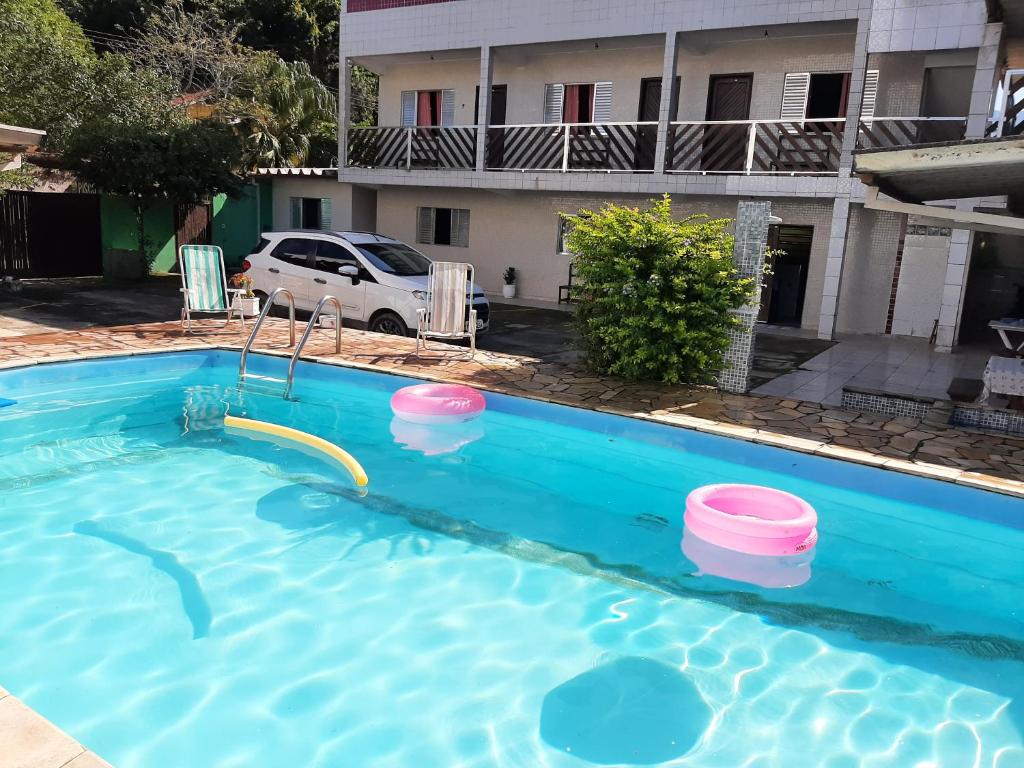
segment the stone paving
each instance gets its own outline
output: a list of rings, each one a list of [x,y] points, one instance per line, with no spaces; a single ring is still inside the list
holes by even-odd
[[[438,351],[415,357],[413,340],[344,329],[341,355],[333,354],[333,331],[314,332],[303,356],[327,362],[466,384],[484,389],[646,419],[727,436],[920,475],[1024,497],[1024,438],[952,428],[939,418],[913,419],[855,413],[808,402],[774,397],[723,394],[710,389],[627,383],[616,379],[593,375],[575,364],[481,351],[473,362],[465,360],[460,349],[435,345]],[[186,336],[177,323],[156,323],[63,331],[4,339],[0,344],[0,367],[85,357],[203,347],[240,347],[246,337],[235,323],[227,329],[218,321],[201,321],[198,332]],[[273,354],[290,354],[286,320],[269,320],[253,349]]]

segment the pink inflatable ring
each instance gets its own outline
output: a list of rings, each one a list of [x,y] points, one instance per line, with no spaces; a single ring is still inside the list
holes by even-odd
[[[723,548],[754,555],[780,556],[797,554],[812,549],[817,543],[817,513],[807,502],[789,493],[761,486],[734,484],[721,484],[701,487],[691,492],[687,498],[684,520],[687,529],[702,539]]]
[[[468,386],[436,383],[405,387],[395,392],[390,401],[392,409],[397,416],[405,421],[420,424],[435,424],[460,422],[475,418],[485,410],[485,401],[480,392]]]

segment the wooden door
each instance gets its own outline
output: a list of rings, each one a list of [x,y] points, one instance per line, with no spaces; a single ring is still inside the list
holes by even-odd
[[[703,139],[701,169],[708,171],[742,171],[745,165],[748,129],[747,125],[717,125],[706,126]],[[706,121],[744,121],[749,119],[753,74],[714,75],[710,77]]]
[[[505,133],[503,128],[494,128],[490,126],[503,126],[506,120],[507,98],[507,84],[502,84],[492,85],[488,119],[485,126],[479,127],[478,130],[483,131],[487,141],[485,165],[490,168],[499,168],[503,166],[504,156]],[[477,86],[474,110],[474,116],[479,113],[479,86]]]
[[[660,118],[660,106],[662,90],[662,77],[650,77],[641,79],[640,94],[637,117],[637,122],[658,122]],[[638,126],[634,168],[638,170],[654,170],[658,126]],[[680,86],[680,78],[678,75],[674,80],[669,116],[670,122],[675,116]]]

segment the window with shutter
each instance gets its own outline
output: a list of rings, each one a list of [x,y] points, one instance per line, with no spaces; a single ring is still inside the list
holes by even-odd
[[[455,93],[453,89],[446,89],[441,92],[441,100],[442,104],[441,113],[441,126],[449,126],[455,124]]]
[[[470,212],[466,209],[452,209],[451,242],[451,246],[468,247],[469,243],[469,234]]]
[[[598,82],[594,84],[594,98],[592,118],[592,122],[599,123],[611,121],[612,94],[612,82]]]
[[[320,229],[325,230],[332,230],[332,200],[329,198],[320,198]]]
[[[862,121],[869,122],[873,119],[876,107],[879,78],[879,70],[875,69],[870,69],[865,72],[865,77],[861,110],[860,118]]]
[[[403,91],[401,95],[402,102],[401,125],[404,127],[416,125],[416,111],[417,91]]]
[[[782,121],[798,122],[804,120],[807,106],[811,75],[807,72],[786,73],[785,79],[782,105],[780,117]]]
[[[543,123],[562,123],[562,114],[564,94],[564,85],[560,84],[549,84],[545,85],[543,112]]]
[[[434,238],[434,221],[435,209],[428,207],[421,207],[417,209],[417,243],[433,244]]]
[[[290,224],[291,228],[302,228],[302,198],[298,197],[290,197]]]

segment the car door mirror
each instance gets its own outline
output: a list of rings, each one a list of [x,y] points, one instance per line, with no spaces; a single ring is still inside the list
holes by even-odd
[[[349,264],[345,264],[338,267],[338,273],[343,276],[349,277],[353,285],[358,285],[359,281],[359,268],[355,265]]]

